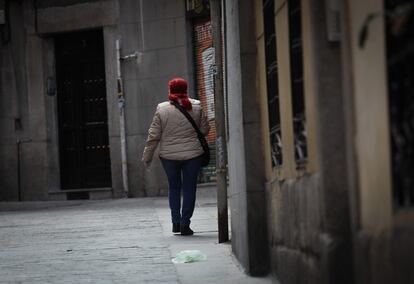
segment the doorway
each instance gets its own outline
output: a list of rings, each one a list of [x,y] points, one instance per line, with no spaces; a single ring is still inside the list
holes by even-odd
[[[74,189],[112,187],[111,177],[109,148],[107,106],[106,97],[105,68],[103,37],[102,30],[61,34],[55,37],[56,67],[59,134],[61,189]]]

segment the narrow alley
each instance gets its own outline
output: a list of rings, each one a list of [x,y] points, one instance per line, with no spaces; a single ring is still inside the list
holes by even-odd
[[[39,202],[19,203],[0,203],[0,283],[247,283],[272,283],[270,278],[255,278],[246,276],[231,253],[231,244],[218,244],[217,236],[215,188],[203,187],[199,189],[199,196],[193,220],[194,236],[172,235],[168,205],[166,197],[154,198],[128,199],[93,201]],[[206,260],[192,263],[174,264],[171,259],[181,250],[199,250],[207,256]]]
[[[203,283],[362,284],[414,284],[414,0],[75,0],[0,0],[0,283]],[[207,258],[193,263],[177,264],[172,260],[184,250],[199,250]]]

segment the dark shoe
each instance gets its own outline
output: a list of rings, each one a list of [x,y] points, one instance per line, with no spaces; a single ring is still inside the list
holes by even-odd
[[[181,235],[193,235],[194,233],[189,226],[190,225],[183,225],[180,227],[181,233]]]
[[[173,233],[179,233],[181,231],[180,228],[180,224],[178,223],[173,223],[172,230]]]

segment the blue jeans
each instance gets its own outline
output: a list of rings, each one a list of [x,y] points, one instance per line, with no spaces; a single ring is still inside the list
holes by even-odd
[[[173,160],[161,159],[161,161],[167,176],[169,185],[169,203],[171,211],[172,223],[175,223],[183,225],[189,225],[195,206],[197,181],[198,175],[201,168],[201,156],[187,160]],[[183,204],[181,210],[181,189],[183,194]]]

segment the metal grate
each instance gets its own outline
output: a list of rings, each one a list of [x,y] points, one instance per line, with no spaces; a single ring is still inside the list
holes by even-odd
[[[386,31],[387,62],[390,128],[392,160],[393,189],[394,203],[395,209],[414,207],[414,99],[414,5],[411,0],[385,0],[385,9],[387,10]]]
[[[264,37],[265,43],[265,53],[266,75],[267,93],[268,115],[270,133],[271,150],[272,166],[281,166],[283,162],[282,151],[281,133],[280,120],[279,103],[278,80],[278,71],[276,39],[275,27],[274,0],[263,0]]]
[[[289,41],[290,53],[291,77],[292,91],[293,119],[295,151],[295,158],[298,166],[306,162],[307,158],[307,151],[305,113],[304,95],[303,74],[303,51],[302,40],[301,17],[301,7],[300,0],[288,0],[289,24],[289,33],[290,37]]]

